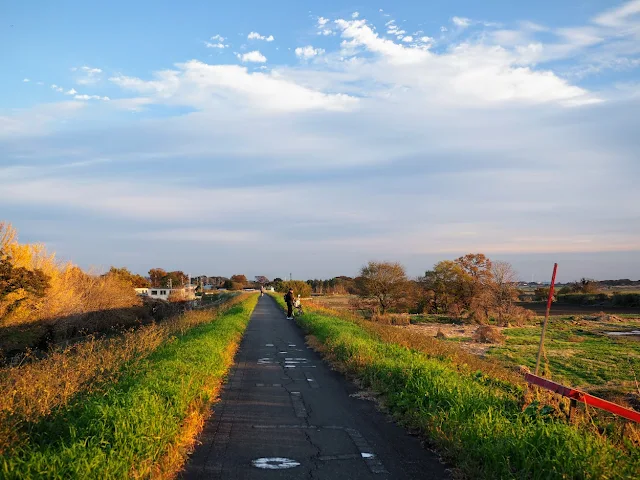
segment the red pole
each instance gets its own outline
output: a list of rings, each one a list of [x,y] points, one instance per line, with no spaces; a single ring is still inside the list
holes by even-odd
[[[536,376],[538,373],[541,355],[543,347],[550,310],[554,292],[555,281],[558,263],[554,263],[554,267],[552,277],[549,294],[543,326],[537,357],[535,371]]]

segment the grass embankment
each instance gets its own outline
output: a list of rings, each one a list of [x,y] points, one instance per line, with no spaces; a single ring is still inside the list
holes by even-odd
[[[567,423],[547,413],[551,409],[538,409],[535,402],[524,408],[526,390],[516,374],[491,363],[480,360],[487,369],[478,370],[471,356],[449,354],[442,342],[433,341],[434,352],[430,354],[412,347],[415,340],[400,335],[395,342],[391,336],[393,327],[378,326],[353,319],[339,318],[339,314],[310,307],[297,321],[317,342],[319,348],[335,364],[350,373],[358,376],[365,386],[380,392],[389,411],[406,425],[419,430],[436,444],[460,469],[473,478],[591,478],[596,479],[637,478],[640,470],[640,450],[632,446],[616,447],[611,440]],[[276,302],[283,303],[277,295]]]
[[[227,309],[211,322],[214,316],[210,311],[208,324],[199,320],[179,322],[151,354],[123,365],[117,382],[104,384],[92,391],[84,391],[74,396],[72,400],[32,422],[21,423],[18,441],[0,455],[0,477],[9,479],[34,478],[160,478],[169,476],[181,466],[188,448],[201,426],[225,374],[233,360],[235,351],[257,301],[257,295],[252,295]]]

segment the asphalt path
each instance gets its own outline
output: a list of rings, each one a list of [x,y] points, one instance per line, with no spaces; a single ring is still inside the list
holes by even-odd
[[[420,441],[392,422],[387,415],[378,411],[373,402],[359,398],[358,388],[326,365],[316,353],[306,346],[302,332],[293,321],[288,320],[272,298],[265,296],[260,299],[248,326],[221,397],[198,439],[198,444],[180,477],[184,479],[350,479],[448,479],[446,468],[432,452],[422,447]]]

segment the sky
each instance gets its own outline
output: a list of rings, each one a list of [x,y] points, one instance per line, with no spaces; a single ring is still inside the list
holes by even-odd
[[[16,226],[21,242],[42,242],[60,258],[100,272],[116,264],[144,274],[151,268],[179,269],[192,274],[314,278],[354,275],[369,260],[402,262],[411,276],[421,275],[438,261],[476,251],[512,263],[522,280],[548,281],[555,261],[560,282],[581,278],[640,278],[640,0],[494,1],[269,2],[155,1],[3,0],[0,11],[0,218]]]

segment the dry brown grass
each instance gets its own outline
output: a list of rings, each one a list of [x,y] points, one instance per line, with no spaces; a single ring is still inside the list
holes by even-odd
[[[136,295],[131,284],[114,275],[98,275],[83,271],[72,263],[62,263],[56,260],[55,254],[49,253],[43,244],[19,244],[16,231],[10,224],[0,222],[0,257],[9,261],[14,268],[23,268],[30,271],[41,270],[48,279],[48,286],[43,297],[32,296],[27,290],[20,288],[9,293],[0,302],[0,326],[13,326],[80,316],[89,313],[141,306],[141,301]]]
[[[376,313],[372,315],[371,321],[382,324],[387,325],[410,325],[410,316],[407,314],[388,314],[382,315]]]
[[[365,320],[361,317],[343,310],[336,310],[329,308],[310,305],[314,311],[352,321],[373,334],[385,342],[392,343],[414,350],[419,351],[429,356],[449,360],[461,369],[473,371],[480,371],[495,378],[522,386],[526,386],[523,377],[516,370],[508,369],[494,361],[482,358],[466,351],[457,344],[422,335],[416,335],[412,330],[400,328],[393,325],[387,325]]]
[[[493,326],[487,325],[480,325],[476,330],[473,335],[473,340],[478,343],[484,343],[499,344],[504,343],[506,339],[499,329]]]
[[[13,443],[19,441],[15,427],[20,423],[36,421],[49,413],[55,408],[66,405],[76,394],[99,390],[100,386],[117,379],[125,363],[142,359],[174,335],[181,334],[193,327],[210,321],[221,312],[243,300],[246,296],[240,295],[233,298],[221,306],[213,309],[193,311],[174,317],[160,324],[152,324],[116,337],[99,339],[91,338],[84,342],[52,353],[44,360],[28,362],[20,366],[0,369],[0,452]]]

